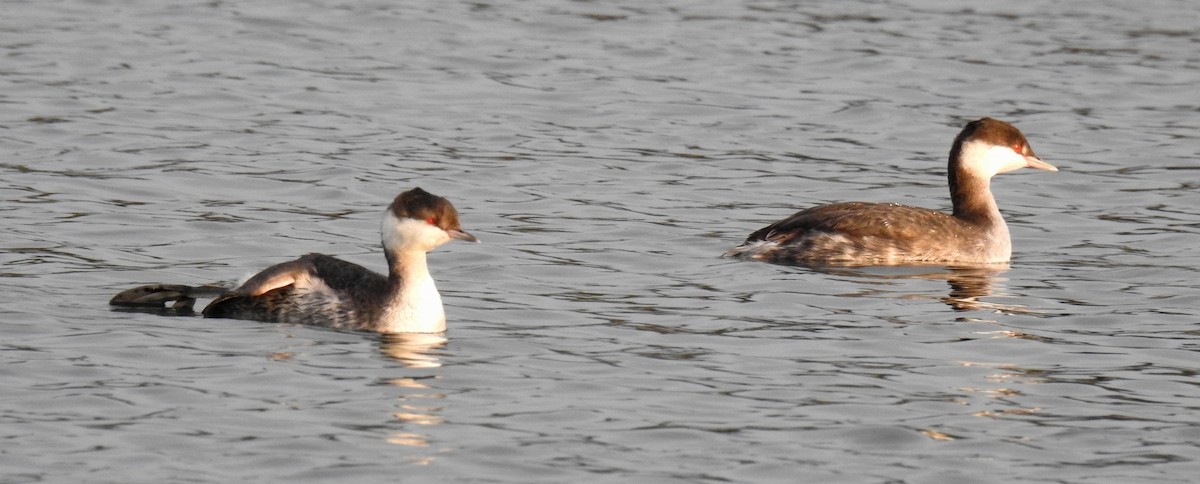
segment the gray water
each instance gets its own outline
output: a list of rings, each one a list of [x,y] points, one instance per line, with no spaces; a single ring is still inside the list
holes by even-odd
[[[980,2],[888,1],[614,2],[520,1],[424,2],[185,2],[55,0],[4,2],[0,24],[0,482],[803,482],[886,483],[1043,482],[1067,483],[1194,482],[1200,473],[1200,142],[1200,10],[1187,0]],[[451,199],[482,244],[452,243],[429,255],[450,319],[445,341],[109,309],[108,297],[134,284],[231,282],[265,266],[316,250],[382,270],[378,218],[393,195],[415,185]],[[846,200],[889,201],[945,209],[944,156],[962,123],[986,115],[1014,122],[1058,173],[1027,170],[998,177],[992,185],[1013,232],[1014,262],[995,272],[916,267],[823,272],[718,258],[753,230],[809,205]]]

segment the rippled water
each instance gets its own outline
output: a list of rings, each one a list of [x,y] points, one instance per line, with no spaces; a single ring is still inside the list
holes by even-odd
[[[968,3],[922,2],[329,2],[117,2],[64,0],[6,3],[0,22],[0,321],[0,482],[234,482],[351,480],[357,482],[1192,482],[1200,472],[1200,402],[1198,305],[1200,13],[1188,1]],[[223,282],[309,251],[331,253],[379,269],[378,216],[393,195],[416,185],[451,198],[483,245],[451,244],[430,255],[452,327],[445,342],[109,309],[107,297],[133,284]],[[1016,123],[1059,173],[1020,171],[993,184],[1014,235],[1014,263],[997,271],[898,268],[826,272],[717,258],[753,230],[811,204],[854,199],[945,207],[944,157],[961,124],[986,114]]]

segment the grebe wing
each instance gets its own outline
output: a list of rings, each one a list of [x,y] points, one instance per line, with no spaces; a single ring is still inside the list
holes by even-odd
[[[261,271],[243,283],[235,292],[244,296],[259,296],[267,292],[294,284],[298,281],[315,274],[315,268],[305,257],[294,260],[277,264]]]
[[[249,279],[235,291],[239,294],[247,296],[257,296],[282,287],[319,281],[335,291],[361,291],[364,287],[371,288],[386,285],[386,278],[359,265],[319,253],[310,253],[298,259],[274,265],[265,269]]]
[[[860,202],[849,202],[808,208],[751,234],[745,242],[770,241],[785,244],[807,233],[831,233],[853,238],[877,237],[897,240],[913,239],[937,227],[953,226],[955,221],[952,216],[938,211],[896,204],[887,204]]]
[[[355,306],[378,298],[387,288],[387,278],[353,263],[322,254],[312,253],[296,259],[271,266],[247,280],[242,286],[215,299],[203,310],[205,317],[231,317],[269,321],[275,320],[274,308],[286,305],[299,289],[302,293],[312,290],[334,294]]]

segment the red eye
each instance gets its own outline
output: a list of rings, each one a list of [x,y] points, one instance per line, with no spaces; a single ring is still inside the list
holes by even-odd
[[[436,225],[437,223],[437,219],[433,217],[430,217],[425,220],[428,224],[432,225]]]
[[[1015,144],[1011,146],[1012,150],[1018,154],[1024,154],[1024,145],[1020,144]]]

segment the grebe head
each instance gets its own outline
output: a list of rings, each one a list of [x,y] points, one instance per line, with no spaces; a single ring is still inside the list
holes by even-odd
[[[1036,156],[1024,135],[1011,124],[991,118],[982,118],[968,124],[955,139],[950,158],[950,172],[955,173],[961,170],[986,180],[996,174],[1008,172],[1027,167],[1050,171],[1058,171],[1056,167],[1043,161]]]
[[[464,231],[460,224],[457,211],[447,199],[429,193],[417,187],[397,196],[384,214],[381,231],[383,244],[388,253],[411,251],[427,252],[453,239],[478,242],[477,238]]]

